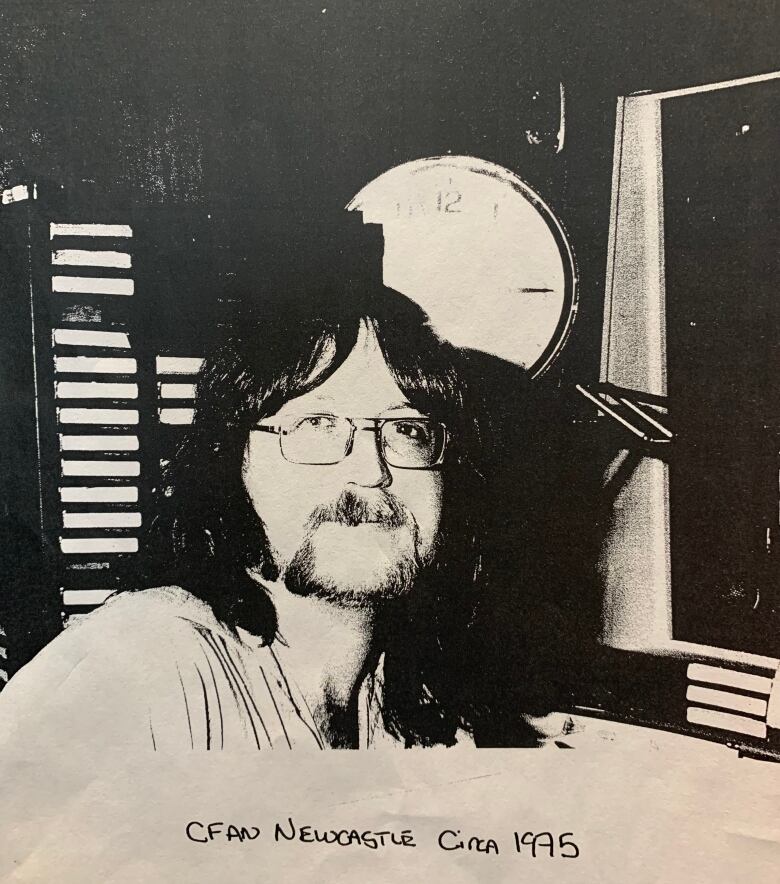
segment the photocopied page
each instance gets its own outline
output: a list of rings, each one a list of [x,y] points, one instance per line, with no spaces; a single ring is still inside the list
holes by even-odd
[[[229,0],[12,2],[0,12],[0,384],[0,882],[649,882],[776,882],[780,873],[780,427],[776,376],[779,333],[776,142],[780,84],[776,17],[768,4],[571,2],[309,3],[302,0]]]

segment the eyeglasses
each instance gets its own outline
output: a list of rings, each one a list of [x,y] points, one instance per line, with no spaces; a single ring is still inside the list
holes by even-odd
[[[429,469],[442,464],[448,437],[446,426],[427,417],[395,418],[350,418],[324,414],[310,414],[291,418],[276,425],[258,423],[252,429],[279,435],[281,455],[288,461],[295,464],[328,465],[339,463],[352,452],[356,429],[378,433],[381,456],[388,466],[406,469]],[[357,426],[357,420],[366,421],[370,426]]]

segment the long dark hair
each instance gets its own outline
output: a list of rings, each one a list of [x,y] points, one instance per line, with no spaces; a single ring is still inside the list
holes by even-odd
[[[414,589],[387,621],[384,636],[384,727],[408,745],[452,744],[457,728],[470,725],[467,703],[459,691],[469,633],[479,594],[481,564],[483,481],[477,459],[480,448],[479,426],[464,379],[463,353],[435,336],[423,311],[399,294],[378,285],[373,291],[351,291],[348,297],[327,291],[310,292],[306,299],[276,297],[263,308],[241,311],[205,362],[197,386],[195,417],[164,477],[147,543],[150,582],[177,583],[210,605],[218,619],[231,629],[240,626],[272,643],[277,631],[276,610],[263,588],[247,575],[247,568],[266,568],[271,558],[263,525],[250,501],[242,480],[242,460],[251,425],[326,380],[354,349],[361,322],[371,323],[389,369],[412,406],[446,423],[451,437],[443,470],[443,504],[439,547],[434,562],[424,568]]]

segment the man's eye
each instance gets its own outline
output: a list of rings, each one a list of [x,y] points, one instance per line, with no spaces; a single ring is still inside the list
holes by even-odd
[[[296,425],[296,429],[333,429],[336,425],[336,420],[334,417],[325,415],[312,415],[301,419]]]
[[[429,429],[427,425],[421,422],[405,421],[399,421],[394,424],[396,433],[414,441],[427,441],[430,436]]]

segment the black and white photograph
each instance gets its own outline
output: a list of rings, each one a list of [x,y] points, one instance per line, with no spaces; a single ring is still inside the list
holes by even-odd
[[[666,764],[670,788],[695,771],[740,784],[776,815],[748,837],[762,844],[749,871],[736,847],[722,858],[699,847],[694,873],[626,870],[619,850],[600,879],[575,867],[588,850],[570,811],[557,832],[470,833],[443,813],[490,812],[487,785],[467,785],[418,814],[443,820],[433,839],[437,859],[496,851],[472,866],[410,866],[406,880],[768,881],[780,870],[777,772],[780,759],[780,325],[777,161],[780,51],[776,3],[522,0],[375,3],[232,0],[12,2],[0,7],[0,292],[0,452],[0,757],[11,803],[0,800],[11,853],[7,881],[197,881],[138,856],[136,867],[102,855],[72,866],[33,848],[32,814],[54,831],[65,808],[135,764],[197,780],[217,764],[276,824],[236,825],[237,840],[266,837],[278,853],[299,834],[290,797],[309,787],[357,809],[395,776],[399,794],[418,792],[426,771],[450,785],[494,776],[508,808],[525,780],[496,770],[501,758],[516,771],[579,769],[582,782],[567,795],[613,796],[618,771]],[[353,880],[351,866],[321,866],[311,851],[263,880]],[[194,847],[224,838],[227,809],[175,821]],[[420,836],[412,803],[374,839],[373,851]],[[557,805],[558,774],[532,774],[536,808]],[[749,806],[731,795],[705,838]],[[275,805],[266,790],[288,771],[292,780]],[[380,865],[361,880],[403,880]],[[692,784],[684,801],[714,803]],[[586,786],[585,768],[614,784]],[[344,784],[359,771],[365,796]],[[154,802],[135,781],[136,800]]]

